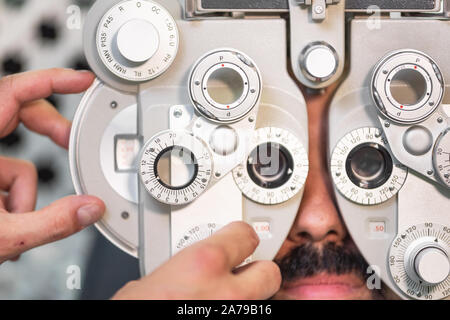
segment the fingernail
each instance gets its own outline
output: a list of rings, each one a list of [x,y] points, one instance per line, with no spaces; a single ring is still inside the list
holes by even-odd
[[[86,227],[98,221],[101,217],[103,213],[102,208],[99,206],[95,204],[91,204],[82,207],[78,209],[77,214],[79,223],[82,227]]]

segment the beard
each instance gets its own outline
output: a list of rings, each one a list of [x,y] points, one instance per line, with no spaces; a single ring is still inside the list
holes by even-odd
[[[283,282],[287,282],[310,277],[323,273],[339,275],[354,274],[366,281],[371,274],[367,274],[368,264],[356,248],[345,246],[339,246],[334,243],[327,243],[320,249],[310,244],[301,245],[291,250],[289,254],[276,262],[281,270]]]

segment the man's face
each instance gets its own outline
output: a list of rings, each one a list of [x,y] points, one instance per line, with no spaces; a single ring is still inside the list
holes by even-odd
[[[330,89],[325,95],[308,97],[309,135],[309,151],[310,169],[302,202],[293,226],[286,240],[282,246],[275,260],[279,264],[283,277],[283,286],[274,299],[370,299],[385,298],[388,293],[385,288],[381,290],[369,290],[366,284],[366,271],[368,266],[356,247],[347,230],[341,218],[334,198],[327,160],[328,140],[328,111],[332,93]]]

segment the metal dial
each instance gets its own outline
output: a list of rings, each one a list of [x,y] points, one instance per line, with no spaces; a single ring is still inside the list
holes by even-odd
[[[392,277],[397,286],[407,295],[413,298],[422,300],[441,299],[450,296],[450,262],[449,258],[450,250],[450,227],[432,223],[425,223],[412,226],[405,230],[397,236],[393,242],[389,255],[389,266]]]
[[[407,177],[407,169],[400,164],[390,153],[387,140],[378,128],[365,127],[356,130],[349,133],[337,144],[331,157],[331,173],[337,189],[349,200],[362,205],[376,205],[387,201],[396,195],[402,187]]]
[[[233,122],[239,120],[249,113],[257,104],[260,98],[262,83],[260,72],[255,63],[247,56],[243,53],[232,49],[223,49],[210,52],[205,55],[195,64],[190,77],[190,95],[194,105],[198,111],[208,118],[218,122]]]
[[[399,123],[408,124],[421,122],[430,116],[437,108],[443,99],[444,87],[443,77],[437,64],[428,56],[421,52],[413,50],[401,50],[392,53],[383,59],[376,67],[373,75],[371,88],[374,101],[380,112],[385,116],[391,120]],[[400,88],[399,92],[393,91],[396,88]]]
[[[308,156],[306,151],[301,142],[292,134],[288,131],[278,128],[269,127],[257,130],[252,140],[252,151],[245,164],[239,166],[233,172],[234,179],[240,189],[246,197],[258,203],[271,205],[286,202],[303,189],[308,173],[309,167]]]
[[[212,168],[212,161],[211,156],[208,150],[200,140],[186,132],[170,131],[165,131],[152,138],[146,145],[142,153],[140,165],[140,173],[141,179],[145,187],[152,197],[161,202],[172,205],[183,205],[191,202],[195,200],[205,191],[209,184],[211,178]],[[180,168],[174,168],[172,163],[169,164],[165,166],[161,165],[165,156],[169,156],[171,162],[174,156],[181,159],[182,165],[188,165],[193,168],[191,176],[185,181],[180,184],[175,185],[174,181],[178,179],[177,175],[181,175]]]
[[[205,225],[196,226],[192,228],[183,235],[183,237],[176,242],[176,250],[177,252],[192,245],[197,242],[206,239],[217,231],[223,227],[215,223],[209,223]]]
[[[133,82],[143,82],[157,77],[167,70],[175,58],[178,50],[179,36],[176,23],[168,11],[156,2],[148,1],[129,0],[118,3],[105,14],[98,27],[97,34],[97,50],[102,61],[109,70],[118,77]]]
[[[443,183],[447,185],[448,188],[450,188],[450,129],[443,133],[436,144],[433,156],[435,169],[439,177]]]

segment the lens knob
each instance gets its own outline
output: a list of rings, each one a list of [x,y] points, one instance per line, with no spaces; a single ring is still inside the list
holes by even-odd
[[[157,51],[159,47],[159,35],[157,29],[150,22],[140,19],[132,19],[123,25],[120,29],[117,35],[117,45],[121,55],[131,62],[136,63],[143,63],[149,60]]]
[[[324,82],[328,80],[333,77],[337,70],[338,64],[338,59],[335,50],[329,45],[325,43],[315,43],[317,44],[312,44],[305,49],[301,59],[301,65],[303,72],[308,79],[315,82]]]
[[[436,285],[445,281],[450,273],[450,262],[448,257],[444,251],[439,248],[433,247],[427,247],[419,252],[415,257],[414,262],[414,266],[415,272],[420,279],[424,282],[431,285]]]
[[[445,248],[439,243],[439,239],[432,237],[421,237],[411,243],[407,248],[405,254],[405,268],[409,277],[422,285],[435,286],[445,281],[450,273],[450,261]]]

